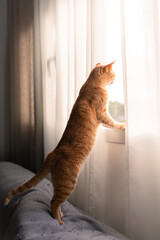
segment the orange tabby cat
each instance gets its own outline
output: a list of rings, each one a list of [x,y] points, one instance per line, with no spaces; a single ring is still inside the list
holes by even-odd
[[[25,191],[26,191],[37,184],[51,171],[51,178],[54,188],[54,195],[51,203],[51,207],[54,218],[57,219],[60,224],[64,224],[61,220],[62,214],[60,206],[70,195],[74,189],[82,165],[86,157],[91,150],[94,144],[98,127],[102,122],[107,127],[114,127],[120,129],[124,128],[124,123],[116,123],[108,114],[106,109],[108,96],[105,86],[113,83],[115,78],[115,74],[112,68],[113,63],[104,66],[98,63],[91,72],[87,80],[82,87],[78,97],[73,107],[68,123],[61,139],[57,146],[47,157],[41,168],[34,177],[24,184],[10,191],[6,197],[4,204],[7,205],[12,197]]]

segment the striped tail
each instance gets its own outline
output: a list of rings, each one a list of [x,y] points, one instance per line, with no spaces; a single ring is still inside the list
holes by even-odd
[[[44,179],[50,171],[51,170],[49,166],[45,163],[47,162],[45,161],[42,166],[41,168],[34,177],[32,177],[29,181],[22,185],[13,189],[10,191],[8,193],[5,199],[4,204],[5,205],[7,205],[13,197],[26,191],[38,184],[42,179],[43,181],[43,177]]]

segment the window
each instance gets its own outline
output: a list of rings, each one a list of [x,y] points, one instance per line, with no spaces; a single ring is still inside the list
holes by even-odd
[[[116,61],[118,62],[114,64],[114,70],[116,74],[114,84],[107,87],[109,98],[108,111],[112,118],[118,122],[125,122],[124,102],[123,80],[122,62],[123,61]],[[108,142],[122,144],[126,143],[125,142],[125,133],[124,131],[120,131],[116,129],[107,129],[106,127],[105,141]],[[119,55],[119,58],[122,58],[122,55]]]
[[[109,99],[109,101],[108,110],[110,114],[113,118],[114,119],[119,122],[123,122],[125,121],[124,106],[124,100],[123,83],[122,65],[117,63],[119,62],[115,63],[115,67],[114,68],[116,75],[114,84],[108,87]]]
[[[113,85],[108,86],[109,102],[109,109],[108,109],[110,114],[116,121],[120,122],[124,122],[125,118],[124,113],[124,99],[123,80],[123,76],[122,55],[122,43],[121,16],[121,10],[120,1],[114,0],[110,1],[106,1],[106,8],[104,14],[104,20],[105,24],[104,25],[106,29],[105,32],[105,36],[104,33],[104,28],[101,35],[101,39],[105,37],[105,42],[103,42],[103,49],[106,44],[105,55],[106,55],[104,60],[105,62],[105,59],[116,61],[114,65],[113,64],[113,68],[115,71],[115,81]],[[102,18],[101,21],[102,23]]]

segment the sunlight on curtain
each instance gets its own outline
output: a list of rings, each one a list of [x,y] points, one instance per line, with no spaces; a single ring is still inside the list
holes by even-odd
[[[160,220],[160,176],[159,172],[160,166],[160,150],[159,146],[160,142],[160,81],[159,77],[160,73],[160,10],[159,1],[143,0],[128,1],[124,0],[124,27],[126,60],[126,87],[127,99],[128,136],[127,151],[128,173],[128,186],[127,227],[128,236],[132,239],[139,240],[160,240],[160,230],[159,226]]]
[[[38,8],[39,16],[39,25],[36,26],[39,28],[40,38],[40,47],[41,69],[40,70],[42,75],[43,89],[43,121],[44,141],[44,151],[45,157],[56,145],[56,139],[55,135],[56,127],[56,81],[55,58],[55,53],[56,49],[55,42],[55,10],[56,12],[55,5],[55,1],[47,0],[41,0],[35,3],[38,5],[34,7]]]

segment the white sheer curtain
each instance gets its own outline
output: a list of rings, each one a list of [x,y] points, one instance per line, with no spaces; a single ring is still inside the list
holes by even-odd
[[[128,200],[127,209],[127,231],[130,238],[137,240],[160,240],[160,234],[160,162],[160,2],[151,0],[140,0],[130,1],[124,0],[123,17],[125,43],[124,48],[126,56],[125,62],[126,74],[127,120],[128,131],[127,135],[128,139],[127,144],[127,154],[126,158],[128,166],[128,178],[127,182],[128,188],[127,196]]]
[[[124,156],[125,148],[123,144],[105,143],[105,132],[103,127],[100,128],[95,147],[86,162],[79,179],[77,187],[69,200],[93,216],[126,234],[133,240],[160,240],[160,223],[160,192],[159,161],[160,157],[159,148],[160,120],[159,116],[160,110],[159,59],[160,54],[159,15],[159,1],[145,0],[138,1],[114,0],[39,0],[41,44],[42,73],[43,77],[44,129],[45,155],[54,148],[62,135],[74,101],[82,84],[86,79],[92,67],[98,62],[105,64],[117,59],[117,66],[115,70],[117,75],[116,84],[121,73],[120,69],[122,64],[121,53],[122,49],[125,84],[125,97],[127,127],[126,132],[126,160]]]

